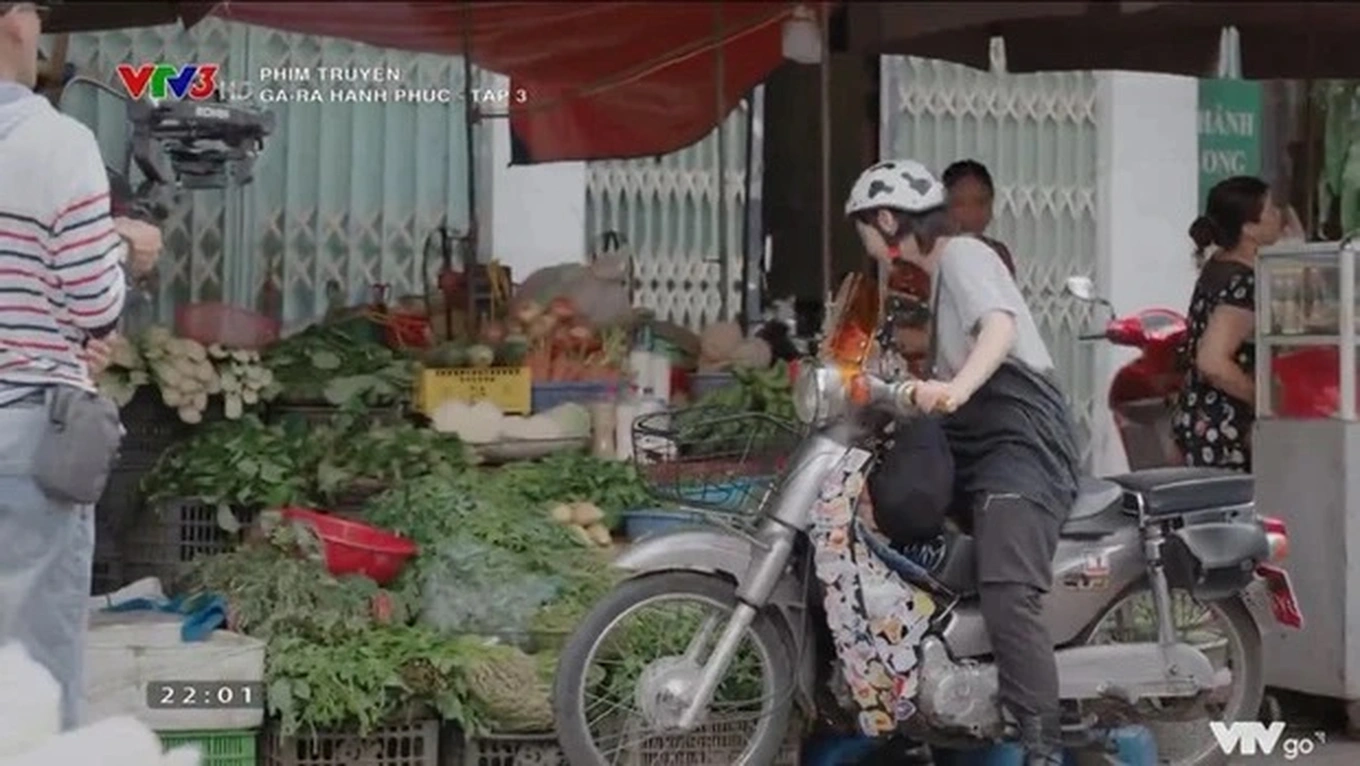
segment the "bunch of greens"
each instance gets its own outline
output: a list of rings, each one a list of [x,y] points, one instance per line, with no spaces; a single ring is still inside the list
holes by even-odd
[[[476,731],[484,720],[511,722],[527,714],[541,726],[547,697],[508,705],[507,692],[488,679],[522,681],[523,654],[508,647],[486,647],[480,639],[442,635],[415,623],[416,608],[410,588],[387,591],[363,576],[335,577],[326,572],[315,537],[300,527],[278,524],[262,539],[230,553],[201,558],[192,563],[181,584],[190,597],[215,593],[228,598],[230,628],[266,641],[267,700],[271,714],[279,715],[285,733],[356,725],[362,733],[384,724],[414,705],[430,705],[444,717]],[[539,685],[538,676],[530,674],[529,686]]]
[[[268,426],[252,416],[236,421],[214,424],[166,453],[144,480],[143,487],[151,499],[192,498],[237,506],[274,508],[286,505],[324,506],[347,493],[376,491],[422,476],[451,480],[462,474],[468,462],[466,447],[455,437],[406,424],[376,425],[358,416],[341,415],[319,428],[294,419]]]
[[[421,477],[431,477],[452,481],[465,470],[469,461],[468,450],[457,437],[403,423],[395,425],[378,425],[351,415],[343,415],[333,420],[330,425],[314,431],[313,440],[330,446],[315,467],[315,488],[319,497],[332,500],[347,493],[368,489],[379,490]]]
[[[494,496],[499,504],[521,504],[529,507],[545,509],[557,504],[589,501],[605,513],[605,522],[611,529],[616,528],[622,512],[646,507],[651,504],[647,488],[632,463],[600,459],[581,453],[567,452],[550,456],[536,462],[512,464],[500,468],[483,491]]]
[[[430,704],[443,718],[475,731],[482,726],[463,677],[480,647],[476,640],[464,637],[449,638],[418,626],[387,626],[333,636],[322,642],[297,635],[278,635],[269,641],[266,658],[267,698],[270,713],[278,716],[285,735],[302,729],[325,730],[354,726],[361,735],[390,722],[397,714],[415,704]]]
[[[554,601],[532,618],[532,632],[556,634],[571,628],[584,612],[614,584],[614,577],[604,556],[575,537],[566,526],[553,521],[544,505],[525,502],[513,474],[498,473],[489,475],[468,473],[454,482],[426,478],[392,489],[368,502],[364,515],[370,523],[399,532],[417,542],[424,550],[435,551],[450,541],[471,541],[498,549],[509,556],[525,581],[548,577],[558,586]],[[427,578],[442,576],[437,557],[422,556],[406,571],[421,592],[431,588]]]
[[[374,340],[369,322],[363,318],[334,325],[315,325],[268,348],[263,355],[263,363],[272,372],[280,401],[299,403],[324,403],[336,406],[358,403],[367,406],[387,406],[403,401],[412,390],[413,364]]]
[[[732,369],[733,383],[711,391],[695,402],[694,406],[680,412],[671,426],[682,449],[710,453],[773,449],[787,446],[782,444],[763,444],[768,441],[783,442],[791,438],[783,425],[797,422],[792,397],[792,377],[786,363],[781,360],[768,369]],[[769,419],[757,420],[744,416],[755,413],[763,415]]]
[[[205,502],[250,508],[306,504],[311,488],[307,457],[312,451],[303,435],[291,434],[281,427],[266,425],[252,414],[239,420],[218,422],[205,427],[188,440],[177,444],[164,453],[143,480],[142,488],[151,502],[173,499],[194,498]]]
[[[317,540],[302,527],[278,524],[269,531],[266,538],[224,554],[199,558],[190,563],[179,586],[189,594],[212,593],[226,597],[230,606],[229,625],[234,630],[263,639],[289,635],[324,643],[330,637],[364,632],[377,625],[411,623],[416,607],[405,594],[386,591],[371,579],[357,575],[334,577],[325,567]]]

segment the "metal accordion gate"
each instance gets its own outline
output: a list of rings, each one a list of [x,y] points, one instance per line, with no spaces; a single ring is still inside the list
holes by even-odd
[[[1074,274],[1094,275],[1097,266],[1096,198],[1097,182],[1097,92],[1095,75],[1089,72],[1020,75],[986,72],[936,60],[894,56],[881,59],[881,157],[916,158],[939,172],[956,160],[976,159],[989,167],[997,187],[992,235],[1008,244],[1016,259],[1019,283],[1058,366],[1061,384],[1071,400],[1084,444],[1088,440],[1100,392],[1094,391],[1094,350],[1076,340],[1089,326],[1090,310],[1064,294],[1064,278]]]

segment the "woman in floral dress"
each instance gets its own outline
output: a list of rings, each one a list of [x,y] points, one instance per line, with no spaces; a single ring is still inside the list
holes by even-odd
[[[1258,178],[1241,176],[1224,180],[1211,189],[1204,214],[1191,223],[1190,234],[1196,245],[1196,257],[1203,265],[1192,296],[1188,317],[1189,333],[1180,357],[1187,370],[1187,379],[1173,414],[1173,435],[1187,465],[1251,471],[1251,430],[1255,414],[1255,349],[1253,340],[1255,324],[1255,263],[1258,250],[1277,241],[1281,233],[1281,214],[1272,199],[1268,185]]]

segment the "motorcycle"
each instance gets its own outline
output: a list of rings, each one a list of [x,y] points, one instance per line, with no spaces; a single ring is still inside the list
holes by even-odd
[[[876,449],[872,413],[911,417],[902,386],[869,371],[866,359],[878,318],[877,287],[855,275],[841,289],[830,324],[833,349],[858,345],[860,352],[831,351],[802,367],[794,396],[802,429],[795,449],[768,464],[781,478],[746,485],[757,514],[747,523],[726,515],[724,525],[683,528],[642,539],[614,561],[625,578],[592,608],[563,646],[554,684],[557,737],[571,766],[651,762],[649,753],[674,753],[691,736],[711,743],[694,763],[763,766],[777,758],[795,714],[806,720],[850,709],[863,728],[947,747],[981,747],[1015,735],[998,706],[996,672],[973,581],[944,586],[914,559],[875,535],[854,509]],[[1288,533],[1281,521],[1256,516],[1251,476],[1209,470],[1166,468],[1085,481],[1063,528],[1054,563],[1055,587],[1045,596],[1044,615],[1054,640],[1065,718],[1064,741],[1075,747],[1100,746],[1102,733],[1129,722],[1199,727],[1186,752],[1161,756],[1183,766],[1225,762],[1206,721],[1254,720],[1265,685],[1260,628],[1243,595],[1247,587],[1268,587],[1275,620],[1296,628],[1303,623],[1287,574],[1279,565],[1288,552]],[[732,495],[710,504],[712,493],[734,493],[730,472],[726,484],[695,477],[716,461],[682,438],[702,425],[678,411],[669,414],[671,427],[636,425],[634,454],[656,462],[639,466],[648,477],[665,477],[667,497],[687,498],[690,507],[732,510]],[[850,549],[861,589],[847,595],[855,614],[881,638],[865,657],[828,628],[828,615],[845,616],[846,603],[816,597],[847,581],[828,576],[833,568],[844,574]],[[700,608],[700,614],[624,627],[645,609],[679,603]],[[774,431],[759,414],[730,416],[723,432],[751,440],[757,431]],[[1178,626],[1175,617],[1184,604],[1222,628],[1221,636],[1206,638],[1202,625]],[[612,691],[624,700],[599,707],[593,698]],[[655,649],[657,658],[639,658],[641,649]]]
[[[1184,373],[1179,362],[1179,349],[1188,332],[1187,320],[1182,314],[1163,308],[1150,308],[1122,317],[1118,316],[1110,302],[1097,294],[1090,278],[1075,275],[1065,281],[1066,292],[1080,301],[1103,306],[1109,315],[1103,332],[1079,335],[1081,341],[1105,340],[1117,346],[1138,349],[1139,355],[1120,367],[1111,381],[1107,402],[1116,423],[1131,470],[1178,465],[1182,462],[1172,436],[1171,421],[1175,399],[1184,385]]]

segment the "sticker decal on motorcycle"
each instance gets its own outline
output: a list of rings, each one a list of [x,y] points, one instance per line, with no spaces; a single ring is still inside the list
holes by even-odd
[[[1093,551],[1089,551],[1084,554],[1081,568],[1063,573],[1060,578],[1060,582],[1063,587],[1070,590],[1087,591],[1095,591],[1109,589],[1111,581],[1111,567],[1109,561],[1109,555],[1113,549],[1103,548]]]
[[[1110,582],[1108,575],[1091,575],[1080,569],[1063,575],[1060,581],[1063,588],[1070,590],[1083,591],[1098,591],[1108,589]]]
[[[859,723],[862,732],[871,737],[887,733],[915,714],[917,648],[937,607],[929,594],[908,584],[876,557],[857,535],[854,525],[856,507],[864,491],[864,470],[872,455],[863,449],[849,451],[821,489],[811,537],[815,547],[814,562],[818,579],[825,585],[824,608],[847,685],[860,710]]]

